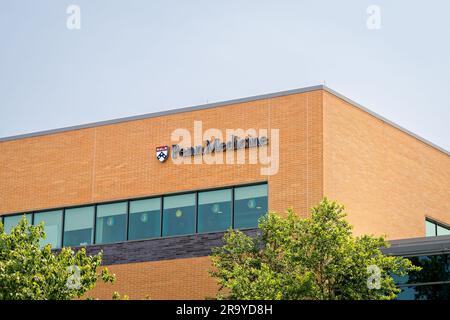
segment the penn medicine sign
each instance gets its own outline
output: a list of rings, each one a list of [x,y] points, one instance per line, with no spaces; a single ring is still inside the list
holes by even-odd
[[[254,148],[263,146],[267,146],[269,140],[267,136],[256,137],[252,137],[240,138],[236,136],[232,136],[229,141],[223,142],[219,139],[210,140],[206,140],[205,146],[201,145],[190,147],[182,147],[177,144],[172,145],[172,159],[176,159],[179,157],[186,157],[197,156],[219,152],[239,150],[249,148]]]
[[[260,171],[261,175],[276,175],[279,169],[279,129],[275,128],[265,129],[266,128],[233,129],[226,129],[225,132],[216,128],[210,128],[204,131],[202,125],[202,121],[194,121],[194,126],[193,131],[186,128],[176,128],[171,134],[171,138],[172,144],[170,149],[168,145],[157,147],[156,154],[158,161],[163,162],[170,158],[174,164],[178,165],[185,164],[224,164],[231,165],[235,164],[239,165],[243,164],[260,165]],[[248,152],[244,151],[249,148]]]

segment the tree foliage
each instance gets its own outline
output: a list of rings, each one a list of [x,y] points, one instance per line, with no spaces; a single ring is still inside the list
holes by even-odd
[[[366,235],[353,237],[352,228],[345,219],[346,214],[343,206],[324,198],[316,207],[312,208],[310,217],[302,218],[289,209],[285,218],[271,212],[260,219],[258,236],[252,238],[239,231],[229,230],[224,237],[224,245],[213,249],[212,261],[214,269],[211,273],[218,281],[220,288],[217,298],[238,299],[331,299],[335,300],[350,299],[394,299],[399,292],[393,279],[393,275],[402,276],[419,269],[407,259],[401,257],[385,256],[380,249],[389,245],[385,238]]]
[[[45,300],[49,299],[64,300],[80,297],[86,292],[94,287],[97,281],[113,282],[116,277],[105,268],[98,272],[96,271],[101,265],[102,253],[92,256],[87,256],[84,248],[75,252],[69,248],[63,248],[58,252],[52,251],[50,243],[42,248],[39,242],[45,238],[43,224],[36,226],[29,225],[25,216],[10,233],[6,234],[0,222],[0,300]]]

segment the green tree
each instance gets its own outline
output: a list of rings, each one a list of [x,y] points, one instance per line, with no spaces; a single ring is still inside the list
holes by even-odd
[[[394,299],[399,292],[392,277],[406,275],[408,272],[418,270],[408,259],[383,255],[380,248],[389,246],[385,238],[366,235],[359,237],[353,237],[351,226],[345,219],[344,207],[325,198],[316,207],[312,208],[310,218],[301,218],[291,210],[287,210],[287,217],[283,218],[272,211],[260,219],[258,236],[250,237],[239,231],[229,230],[224,236],[224,245],[213,249],[212,262],[215,269],[210,274],[218,280],[220,287],[217,299],[331,299],[335,300],[350,299]]]
[[[92,256],[87,256],[84,248],[75,252],[69,248],[64,248],[57,252],[52,251],[50,243],[43,247],[39,244],[40,240],[45,238],[43,224],[36,226],[30,226],[25,216],[10,233],[6,234],[0,222],[0,300],[44,300],[48,299],[65,300],[81,297],[84,293],[93,288],[99,279],[105,282],[111,282],[115,281],[115,275],[109,273],[105,267],[101,272],[97,272],[102,260],[102,253]]]

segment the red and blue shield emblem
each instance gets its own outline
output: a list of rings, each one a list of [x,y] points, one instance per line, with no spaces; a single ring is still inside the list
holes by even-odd
[[[156,148],[156,157],[160,162],[164,162],[168,157],[169,146],[160,146]]]

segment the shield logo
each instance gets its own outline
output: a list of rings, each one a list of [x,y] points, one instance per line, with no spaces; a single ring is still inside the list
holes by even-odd
[[[160,146],[156,148],[156,157],[160,162],[164,162],[168,157],[168,153],[169,149],[168,146]]]

